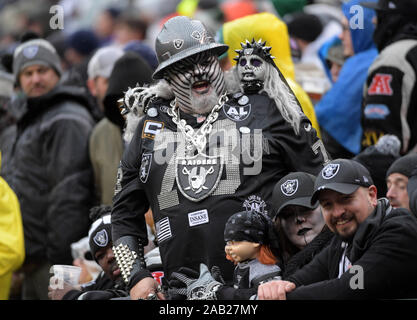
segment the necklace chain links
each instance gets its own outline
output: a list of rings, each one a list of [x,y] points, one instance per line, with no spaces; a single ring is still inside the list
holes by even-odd
[[[200,128],[196,132],[191,126],[187,124],[185,119],[181,119],[179,113],[179,109],[176,102],[176,99],[172,100],[170,104],[170,108],[168,110],[168,114],[183,134],[186,140],[186,151],[191,154],[195,147],[199,153],[202,153],[206,147],[207,139],[207,135],[211,134],[212,128],[212,124],[217,120],[218,116],[218,112],[228,100],[227,93],[226,91],[219,99],[218,104],[216,104],[208,115],[205,121]]]

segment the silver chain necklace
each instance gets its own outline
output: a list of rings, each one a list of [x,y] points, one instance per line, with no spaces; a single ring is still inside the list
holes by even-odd
[[[176,99],[172,100],[170,104],[170,108],[167,112],[174,122],[183,134],[186,140],[186,152],[190,154],[193,152],[195,147],[199,153],[203,153],[206,146],[207,140],[207,135],[211,134],[212,128],[212,123],[216,121],[218,117],[218,112],[228,100],[227,93],[226,91],[219,99],[219,102],[213,108],[207,117],[205,121],[201,127],[196,131],[191,126],[187,124],[185,119],[180,119],[179,110],[178,106],[176,104]]]

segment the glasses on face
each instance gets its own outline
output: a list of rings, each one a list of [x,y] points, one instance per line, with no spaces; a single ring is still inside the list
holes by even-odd
[[[253,58],[249,60],[250,64],[251,65],[255,67],[260,67],[262,65],[262,61],[256,58]],[[247,65],[248,63],[248,59],[244,58],[241,58],[239,62],[240,66],[243,67]]]

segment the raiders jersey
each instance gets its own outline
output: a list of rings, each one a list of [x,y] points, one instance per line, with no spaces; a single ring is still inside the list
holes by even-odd
[[[317,175],[327,159],[327,154],[322,143],[307,117],[303,117],[299,135],[295,134],[290,124],[284,120],[273,101],[265,95],[244,95],[240,94],[228,95],[229,99],[218,112],[218,116],[207,139],[205,152],[187,154],[185,140],[168,114],[169,102],[160,100],[153,103],[138,125],[135,135],[124,153],[119,171],[112,214],[113,240],[127,235],[138,237],[145,240],[147,235],[144,215],[149,207],[152,209],[165,276],[183,266],[199,270],[199,264],[204,263],[210,268],[215,265],[221,268],[225,280],[232,281],[234,265],[225,258],[224,226],[230,215],[243,210],[255,210],[264,214],[272,213],[271,196],[274,186],[281,177],[292,171],[303,171]],[[197,131],[205,119],[188,115],[180,112],[180,117]]]

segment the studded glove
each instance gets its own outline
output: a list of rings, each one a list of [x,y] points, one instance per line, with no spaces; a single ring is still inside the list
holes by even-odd
[[[114,241],[112,248],[123,279],[128,288],[132,287],[134,284],[131,283],[132,278],[140,271],[147,268],[146,267],[144,256],[144,247],[139,239],[135,237],[131,236],[124,236]]]

